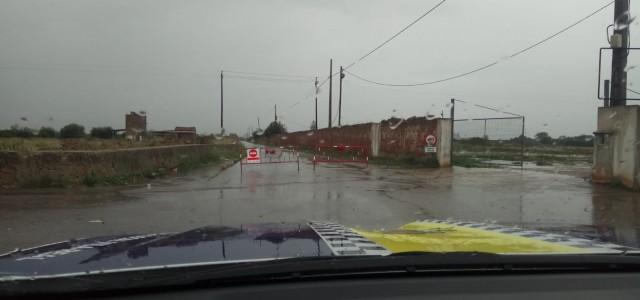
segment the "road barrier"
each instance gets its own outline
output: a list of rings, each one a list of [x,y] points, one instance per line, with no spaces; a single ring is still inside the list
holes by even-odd
[[[319,163],[346,163],[365,164],[368,168],[368,162],[369,160],[367,148],[362,145],[350,145],[338,144],[329,146],[321,145],[314,147],[314,152],[312,160],[314,168]]]
[[[299,153],[293,147],[255,147],[246,149],[246,157],[242,153],[240,156],[240,162],[241,174],[242,174],[244,166],[250,166],[271,164],[296,163],[298,172],[300,171]]]

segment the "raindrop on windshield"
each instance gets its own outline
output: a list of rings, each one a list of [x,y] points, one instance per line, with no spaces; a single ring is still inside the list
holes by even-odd
[[[609,116],[610,119],[614,118],[616,116],[617,112],[613,111],[615,112],[612,112]]]

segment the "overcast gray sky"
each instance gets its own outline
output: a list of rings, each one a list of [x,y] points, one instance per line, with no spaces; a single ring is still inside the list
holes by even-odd
[[[243,134],[261,118],[263,127],[273,118],[273,105],[278,104],[278,114],[290,130],[307,129],[314,117],[313,76],[323,79],[329,74],[329,59],[334,58],[334,72],[341,65],[347,65],[372,49],[436,4],[439,0],[350,1],[250,0],[219,1],[207,0],[0,0],[0,128],[17,123],[37,127],[48,125],[58,128],[72,121],[88,126],[124,127],[124,114],[130,111],[146,110],[151,129],[168,129],[177,126],[196,126],[200,132],[219,132],[220,69],[310,76],[309,80],[296,82],[225,79],[225,129]],[[607,46],[605,28],[613,20],[613,6],[557,37],[513,59],[504,58],[550,35],[606,4],[608,0],[450,0],[394,40],[348,70],[378,82],[407,83],[436,80],[467,71],[500,59],[495,67],[458,79],[439,84],[409,88],[374,86],[347,75],[343,84],[343,124],[376,121],[393,116],[403,117],[437,114],[448,109],[445,105],[453,97],[526,115],[527,136],[543,130],[554,136],[588,134],[595,130],[597,101],[598,48]],[[458,118],[473,118],[500,115],[461,104],[456,109]],[[328,87],[326,83],[319,95],[319,126],[326,127],[328,115]],[[629,70],[630,88],[640,89],[639,68]],[[640,29],[636,21],[631,27],[632,43],[638,40]],[[630,66],[640,62],[640,54],[630,56]],[[631,3],[631,15],[636,16],[640,7]],[[334,100],[337,108],[337,77],[334,83]]]

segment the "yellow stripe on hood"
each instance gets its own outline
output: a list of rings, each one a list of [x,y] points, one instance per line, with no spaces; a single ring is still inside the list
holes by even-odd
[[[583,249],[514,235],[467,227],[438,223],[414,222],[405,225],[396,231],[379,232],[358,230],[354,231],[386,248],[393,253],[417,251],[434,252],[477,252],[500,253],[572,253],[587,252]]]

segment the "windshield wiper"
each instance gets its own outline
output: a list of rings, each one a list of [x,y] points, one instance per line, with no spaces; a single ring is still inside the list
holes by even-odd
[[[565,271],[640,271],[640,257],[629,255],[562,254],[516,255],[507,255],[473,252],[434,253],[430,252],[414,252],[382,256],[357,256],[309,257],[202,266],[180,267],[171,267],[138,271],[94,273],[69,277],[56,277],[31,280],[6,281],[0,282],[0,296],[80,292],[149,288],[153,287],[172,288],[184,286],[198,286],[211,287],[242,282],[268,281],[313,278],[325,278],[380,275],[439,272],[540,272]]]

